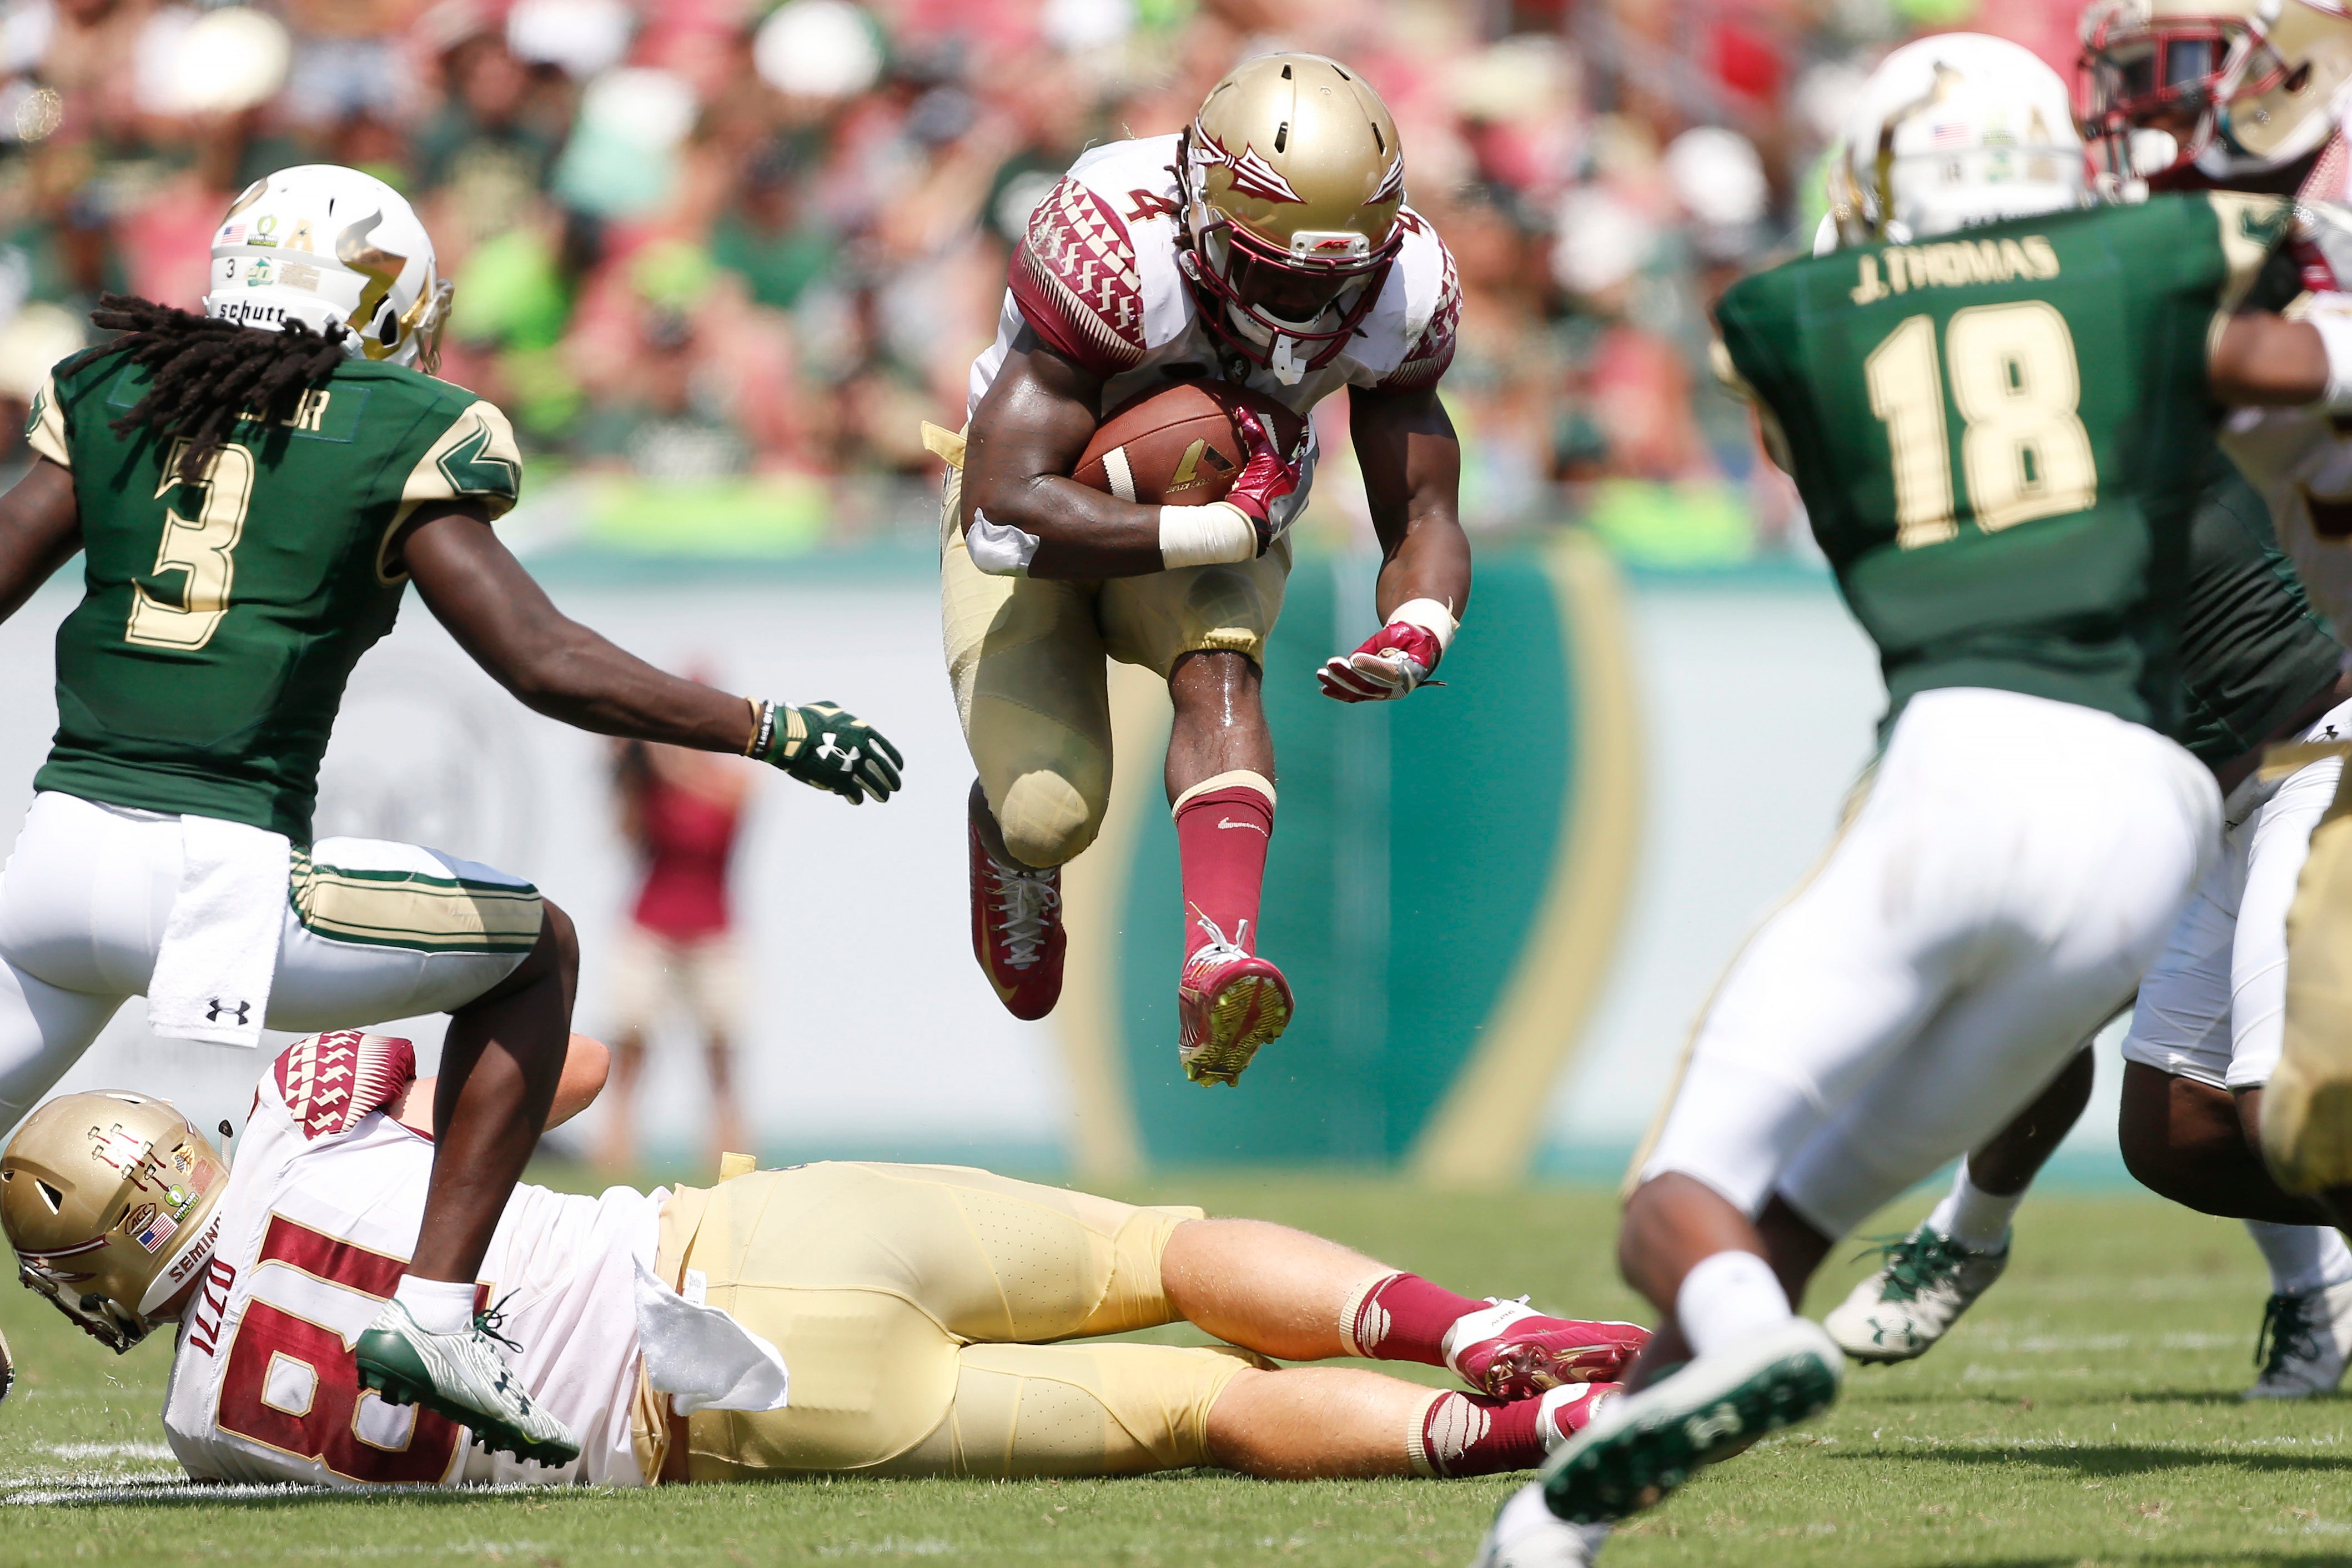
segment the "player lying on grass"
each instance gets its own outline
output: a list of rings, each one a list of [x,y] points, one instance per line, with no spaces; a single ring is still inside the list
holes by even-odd
[[[430,1413],[385,1405],[359,1384],[352,1350],[416,1244],[432,1161],[435,1084],[416,1079],[407,1041],[347,1032],[298,1040],[262,1075],[232,1171],[170,1105],[132,1093],[66,1095],[39,1109],[0,1154],[0,1219],[32,1285],[178,1331],[164,1418],[174,1453],[197,1479],[367,1483],[520,1480],[627,1485],[824,1472],[949,1476],[1111,1475],[1211,1464],[1272,1478],[1479,1474],[1530,1468],[1604,1402],[1611,1376],[1648,1338],[1639,1326],[1550,1319],[1517,1301],[1468,1300],[1321,1238],[1267,1223],[1129,1205],[961,1167],[832,1163],[724,1176],[717,1186],[574,1196],[519,1185],[486,1256],[478,1290],[521,1385],[583,1436],[581,1458],[560,1468],[512,1464],[471,1447],[458,1426]],[[1471,1390],[1446,1392],[1360,1369],[1273,1367],[1270,1363],[1355,1355],[1451,1367]],[[603,1047],[574,1036],[551,1119],[559,1122],[593,1100],[606,1070]],[[198,1191],[184,1244],[151,1252],[140,1232],[173,1188]],[[1231,1344],[1057,1343],[1184,1320]]]
[[[58,731],[0,888],[0,1129],[16,1123],[135,994],[159,1035],[255,1046],[264,1026],[304,1031],[449,1012],[427,1226],[359,1354],[393,1397],[421,1400],[470,1422],[491,1441],[551,1457],[577,1450],[563,1425],[517,1397],[472,1319],[471,1282],[546,1113],[563,1058],[579,962],[570,921],[521,879],[415,845],[311,837],[317,773],[353,665],[393,626],[407,584],[484,669],[540,713],[601,733],[751,754],[852,800],[887,798],[898,784],[889,745],[839,710],[762,704],[663,674],[563,616],[500,542],[491,524],[517,501],[522,461],[498,408],[428,374],[450,287],[436,277],[432,242],[404,198],[370,175],[323,164],[283,170],[243,192],[215,233],[206,315],[110,296],[96,322],[122,335],[57,366],[33,401],[30,471],[0,500],[0,616],[80,552],[84,594],[57,632]],[[158,1258],[190,1242],[205,1192],[176,1181],[139,1239]],[[104,1309],[90,1327],[127,1344],[176,1279],[163,1277],[156,1296]]]
[[[2352,637],[2352,555],[2342,540],[2352,511],[2352,451],[2324,410],[2244,410],[2231,420],[2192,522],[2179,661],[2194,726],[2182,742],[2214,771],[2226,797],[2224,846],[2137,991],[2125,1056],[2119,1140],[2128,1168],[2148,1188],[2200,1212],[2243,1220],[2272,1273],[2249,1397],[2300,1397],[2336,1387],[2352,1353],[2352,1251],[2313,1199],[2284,1191],[2263,1163],[2261,1134],[2265,1088],[2281,1059],[2288,985],[2288,914],[2318,821],[2336,797],[2344,760],[2321,749],[2352,738],[2352,710],[2338,706],[2339,637]],[[2305,0],[2100,0],[2083,17],[2091,121],[2105,131],[2108,160],[2160,189],[2209,187],[2296,195],[2299,222],[2293,250],[2306,289],[2336,290],[2352,247],[2337,89],[2352,74],[2352,17]],[[2009,1223],[2035,1173],[2080,1115],[2092,1082],[2087,1048],[2018,1120],[1965,1160],[1947,1197],[1823,1322],[1850,1355],[1893,1362],[1924,1353],[2007,1267]],[[2280,742],[2315,748],[2283,772],[2260,765]],[[2303,584],[2334,625],[2333,637],[2307,608]],[[2282,567],[2282,544],[2304,584]]]
[[[1483,1561],[1517,1567],[1591,1562],[1611,1521],[1655,1504],[1696,1472],[1833,1403],[1843,1373],[1840,1347],[1792,1308],[1833,1240],[1933,1169],[1987,1139],[2048,1084],[2144,973],[2220,847],[2221,799],[2212,776],[2172,737],[2188,732],[2177,667],[2190,521],[2223,405],[2352,405],[2352,334],[2247,307],[2291,299],[2300,279],[2281,249],[2294,216],[2286,199],[2217,193],[2093,209],[2065,83],[2023,47],[1960,33],[1895,50],[1860,92],[1841,174],[1856,243],[1741,280],[1718,304],[1725,374],[1756,403],[1770,452],[1794,477],[1843,596],[1879,648],[1890,697],[1882,752],[1820,868],[1735,957],[1694,1036],[1685,1068],[1641,1158],[1619,1241],[1626,1278],[1669,1317],[1613,1401],[1497,1517]]]
[[[1116,142],[1087,153],[1036,208],[1013,259],[997,341],[972,365],[966,435],[929,434],[950,465],[942,501],[942,605],[949,670],[978,777],[970,798],[971,894],[976,954],[1002,1002],[1019,1017],[1042,1017],[1059,996],[1065,948],[1058,869],[1091,845],[1106,819],[1112,766],[1106,657],[1145,667],[1167,681],[1174,710],[1164,773],[1181,857],[1185,957],[1178,978],[1179,1060],[1193,1081],[1230,1084],[1290,1021],[1294,997],[1279,969],[1255,951],[1262,882],[1276,811],[1274,744],[1261,699],[1262,663],[1291,563],[1286,531],[1312,484],[1315,447],[1287,452],[1244,410],[1245,461],[1223,500],[1161,507],[1131,472],[1108,493],[1070,479],[1107,412],[1165,381],[1208,378],[1248,388],[1302,416],[1345,388],[1349,426],[1382,559],[1374,594],[1384,626],[1319,673],[1325,693],[1346,702],[1404,698],[1432,675],[1466,608],[1471,556],[1457,518],[1460,447],[1435,390],[1453,356],[1460,299],[1453,261],[1433,228],[1405,205],[1405,162],[1393,119],[1370,84],[1334,59],[1287,51],[1247,59],[1213,87],[1185,132]]]

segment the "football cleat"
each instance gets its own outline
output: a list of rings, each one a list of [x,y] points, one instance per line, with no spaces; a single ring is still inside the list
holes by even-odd
[[[478,1313],[467,1331],[436,1335],[420,1328],[399,1301],[389,1300],[357,1342],[355,1354],[360,1382],[390,1404],[419,1405],[471,1429],[474,1440],[490,1450],[555,1468],[578,1458],[581,1444],[566,1424],[530,1398],[493,1342],[513,1343],[496,1334],[496,1313]]]
[[[997,858],[985,846],[976,823],[970,826],[972,930],[975,956],[1003,1005],[1016,1017],[1030,1021],[1045,1017],[1057,1003],[1062,984],[1066,945],[1058,868],[1037,869]]]
[[[1477,1392],[1511,1401],[1531,1397],[1563,1385],[1586,1384],[1613,1378],[1648,1342],[1650,1331],[1631,1322],[1566,1321],[1535,1311],[1523,1297],[1515,1300],[1489,1298],[1487,1308],[1464,1315],[1447,1331],[1441,1344],[1445,1364]]]
[[[1622,1385],[1613,1383],[1580,1383],[1552,1388],[1541,1396],[1538,1415],[1538,1432],[1547,1456],[1555,1451],[1587,1426],[1610,1402],[1623,1396]]]
[[[1832,1338],[1852,1357],[1866,1363],[1894,1363],[1924,1355],[2002,1274],[2011,1257],[2008,1244],[1996,1253],[1979,1253],[1961,1247],[1949,1237],[1923,1226],[1882,1247],[1884,1261],[1877,1271],[1856,1285],[1847,1298],[1822,1321]]]
[[[1288,984],[1275,964],[1224,939],[1213,924],[1203,920],[1213,938],[1187,959],[1180,974],[1179,997],[1180,1025],[1179,1056],[1188,1079],[1196,1083],[1234,1085],[1261,1047],[1281,1036],[1290,1021],[1295,1003]]]
[[[1609,1522],[1655,1505],[1705,1467],[1732,1458],[1766,1434],[1810,1418],[1830,1405],[1837,1396],[1844,1368],[1839,1346],[1817,1325],[1805,1319],[1795,1319],[1741,1344],[1697,1358],[1637,1394],[1613,1399],[1546,1463],[1541,1476],[1547,1505],[1560,1518],[1577,1525]]]
[[[1470,1568],[1590,1568],[1609,1531],[1608,1525],[1572,1525],[1556,1517],[1546,1505],[1541,1483],[1528,1482],[1506,1498]]]
[[[2243,1397],[2250,1399],[2297,1399],[2334,1391],[2342,1379],[2352,1347],[2352,1282],[2305,1293],[2271,1295],[2267,1302],[2254,1357],[2262,1372]]]

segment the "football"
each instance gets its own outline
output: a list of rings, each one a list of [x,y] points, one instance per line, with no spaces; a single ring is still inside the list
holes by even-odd
[[[1234,384],[1218,381],[1184,381],[1148,392],[1111,410],[1102,421],[1071,477],[1080,483],[1129,501],[1146,504],[1199,505],[1223,499],[1244,463],[1243,446],[1231,412],[1244,405],[1257,412],[1286,454],[1296,447],[1305,429],[1300,416],[1271,398]]]

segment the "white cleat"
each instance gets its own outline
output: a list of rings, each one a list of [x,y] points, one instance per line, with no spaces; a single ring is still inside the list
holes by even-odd
[[[496,1312],[478,1314],[466,1331],[438,1335],[421,1329],[398,1301],[389,1300],[357,1342],[355,1355],[361,1384],[391,1404],[420,1405],[472,1429],[474,1439],[490,1450],[553,1468],[578,1458],[581,1445],[567,1425],[543,1406],[533,1402],[499,1355],[492,1336],[499,1323]]]
[[[2301,1294],[2274,1294],[2268,1299],[2255,1356],[2262,1370],[2257,1381],[2245,1392],[2245,1399],[2298,1399],[2334,1391],[2341,1381],[2352,1349],[2352,1281]]]
[[[1933,1346],[2005,1270],[2011,1252],[2006,1241],[1998,1253],[1973,1252],[1924,1226],[1883,1247],[1885,1261],[1874,1274],[1857,1284],[1845,1300],[1823,1319],[1823,1326],[1846,1355],[1865,1363],[1896,1363],[1919,1357]]]
[[[1541,1483],[1530,1482],[1512,1493],[1504,1502],[1484,1540],[1470,1568],[1589,1568],[1612,1527],[1605,1524],[1575,1526],[1552,1515],[1544,1501]]]

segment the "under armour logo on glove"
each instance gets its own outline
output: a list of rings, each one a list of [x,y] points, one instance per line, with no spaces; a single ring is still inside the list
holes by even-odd
[[[240,1026],[246,1024],[250,1007],[250,1002],[241,1001],[230,1005],[219,997],[210,999],[207,1010],[207,1022],[218,1022],[226,1013],[234,1013],[236,1024]]]
[[[749,752],[807,784],[860,805],[866,800],[887,801],[900,786],[901,756],[893,745],[869,725],[828,701],[800,707],[766,705]]]

